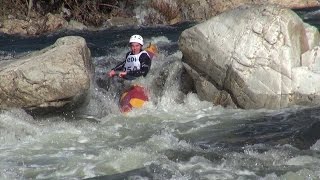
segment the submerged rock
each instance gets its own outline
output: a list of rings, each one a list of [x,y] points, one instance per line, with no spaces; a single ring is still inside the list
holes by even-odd
[[[0,109],[14,108],[12,107],[23,108],[29,110],[47,108],[59,108],[68,105],[76,105],[83,100],[90,86],[91,64],[91,60],[90,51],[87,46],[85,41],[82,37],[71,36],[58,39],[53,45],[42,50],[21,58],[12,60],[0,61]]]
[[[183,61],[188,65],[187,69],[196,82],[207,84],[199,95],[203,99],[211,101],[214,97],[209,87],[215,86],[217,92],[213,94],[222,94],[226,97],[225,93],[229,94],[232,98],[226,98],[232,100],[239,108],[280,108],[295,105],[315,105],[320,103],[320,84],[320,76],[319,72],[314,69],[319,69],[320,63],[307,60],[318,56],[317,50],[319,42],[319,33],[316,29],[305,25],[301,19],[291,10],[277,6],[267,5],[269,6],[243,6],[232,11],[229,11],[184,31],[181,35],[179,45],[184,57]],[[305,60],[301,60],[301,55],[310,50],[309,55],[304,55]],[[189,69],[197,72],[198,76],[193,75],[196,74]]]

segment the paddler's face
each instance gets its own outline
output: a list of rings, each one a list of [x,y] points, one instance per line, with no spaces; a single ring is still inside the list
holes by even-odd
[[[133,43],[130,44],[130,47],[133,54],[139,54],[141,50],[142,46],[138,43],[133,42]]]

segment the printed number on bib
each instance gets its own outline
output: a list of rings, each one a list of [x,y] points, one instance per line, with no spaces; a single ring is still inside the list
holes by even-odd
[[[139,60],[140,54],[136,55],[129,55],[126,60],[125,67],[125,71],[135,71],[140,70],[140,62]]]
[[[126,66],[125,71],[134,71],[138,70],[138,67],[134,66],[132,67],[127,67]]]
[[[136,58],[134,57],[128,57],[127,60],[128,64],[130,62],[136,62]]]

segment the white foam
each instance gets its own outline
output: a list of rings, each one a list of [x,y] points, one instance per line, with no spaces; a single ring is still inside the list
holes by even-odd
[[[186,172],[193,174],[199,174],[200,177],[204,177],[208,179],[235,179],[236,175],[231,167],[227,167],[224,163],[220,164],[215,163],[203,157],[199,156],[193,156],[189,161],[184,163],[182,162],[178,163],[179,170],[188,173]]]
[[[158,135],[154,135],[145,143],[154,151],[162,151],[168,149],[192,149],[192,146],[185,141],[184,140],[180,140],[174,136],[171,132],[167,132],[171,130],[167,129],[169,130],[164,130]]]
[[[85,178],[89,178],[97,176],[96,175],[94,171],[95,165],[90,163],[86,165],[83,170],[85,176],[83,177]]]
[[[309,179],[307,180],[315,179],[319,179],[319,174],[317,174],[308,169],[302,169],[296,172],[292,172],[292,171],[286,173],[278,178],[279,179],[289,179],[287,180],[296,179]]]
[[[310,149],[316,151],[320,151],[320,140],[317,140],[316,143],[311,146]]]
[[[144,164],[149,161],[153,161],[153,159],[157,158],[157,155],[151,152],[145,151],[147,150],[143,147],[137,147],[133,148],[125,148],[117,150],[118,149],[109,149],[106,151],[100,153],[98,157],[99,160],[100,158],[100,162],[96,165],[95,170],[96,173],[111,174],[119,173],[139,168],[144,167]]]
[[[78,142],[81,143],[85,143],[89,142],[90,139],[86,137],[82,136],[81,136],[78,138]]]
[[[168,37],[162,36],[157,36],[155,37],[151,37],[150,39],[146,39],[145,41],[146,43],[144,44],[148,44],[148,42],[152,42],[151,43],[159,45],[160,43],[160,45],[163,44],[168,44],[172,42],[172,41],[167,38]]]
[[[293,166],[303,166],[309,164],[315,164],[319,165],[320,164],[320,160],[317,158],[309,156],[296,156],[298,157],[294,157],[288,160],[285,164]]]
[[[10,109],[12,110],[7,110],[3,111],[0,114],[0,142],[2,145],[5,144],[14,144],[25,139],[31,139],[38,134],[40,130],[37,126],[32,117],[25,112],[24,110],[20,109]]]

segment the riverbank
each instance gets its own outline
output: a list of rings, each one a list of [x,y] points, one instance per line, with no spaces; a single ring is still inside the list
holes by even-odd
[[[77,30],[100,30],[112,27],[131,26],[142,26],[171,25],[189,21],[198,22],[202,22],[221,13],[235,8],[245,4],[257,4],[261,5],[270,4],[275,4],[289,8],[294,9],[318,7],[320,4],[317,0],[300,0],[295,3],[284,1],[277,2],[276,0],[260,1],[252,2],[248,0],[233,0],[229,2],[208,0],[193,1],[187,0],[149,0],[136,2],[132,1],[120,1],[115,4],[105,4],[102,0],[94,4],[89,4],[85,1],[78,4],[73,4],[66,0],[64,1],[53,1],[52,7],[47,5],[39,4],[40,0],[29,10],[28,6],[22,2],[14,4],[4,3],[0,17],[0,33],[21,35],[24,36],[34,36],[57,31],[62,29]]]

